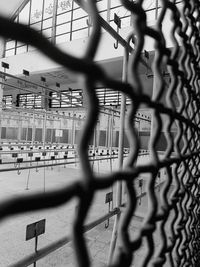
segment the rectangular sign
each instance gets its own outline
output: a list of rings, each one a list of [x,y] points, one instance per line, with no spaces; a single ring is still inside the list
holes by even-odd
[[[110,192],[106,194],[105,203],[111,202],[113,199],[113,192]]]
[[[44,220],[41,220],[37,222],[27,225],[26,232],[26,241],[31,239],[35,237],[45,233],[45,227],[46,219],[42,219]]]

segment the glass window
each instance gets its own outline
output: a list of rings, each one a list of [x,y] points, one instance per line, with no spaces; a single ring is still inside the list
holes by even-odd
[[[155,10],[156,9],[152,10],[146,11],[147,21],[150,21],[155,19],[155,14],[156,16]]]
[[[15,47],[15,44],[16,42],[12,40],[12,41],[7,42],[6,45],[6,50],[11,49]]]
[[[68,33],[69,34],[65,34],[58,36],[56,36],[56,44],[64,43],[65,42],[70,41],[70,34]]]
[[[29,25],[30,8],[30,3],[29,1],[20,13],[19,16],[19,23],[22,23],[27,25],[28,23]]]
[[[121,0],[111,0],[111,7],[114,7],[122,5],[121,4]]]
[[[81,29],[87,27],[86,18],[81,18],[83,19],[79,19],[75,21],[74,20],[72,24],[72,28],[73,32],[75,30]]]
[[[5,57],[7,57],[15,55],[15,49],[10,49],[12,50],[7,50],[5,53]]]
[[[36,50],[36,48],[30,45],[28,45],[28,51],[30,52]]]
[[[51,27],[52,27],[52,18],[44,20],[42,24],[42,28],[45,29]]]
[[[51,29],[46,29],[42,31],[42,34],[47,38],[51,38],[52,29],[50,28]]]
[[[58,94],[57,92],[53,92],[52,95],[51,107],[53,108],[68,107],[82,106],[82,90],[80,89],[73,89],[75,90],[70,89],[69,91],[62,91]]]
[[[57,23],[56,24],[58,25],[64,23],[72,21],[71,20],[71,12],[68,12],[57,16]]]
[[[20,94],[19,97],[19,106],[25,108],[41,108],[41,95],[29,94]]]
[[[122,18],[121,23],[121,27],[124,28],[122,27],[126,27],[130,26],[131,21],[131,17],[129,16],[130,17]]]
[[[60,14],[64,12],[69,11],[72,9],[72,0],[58,0],[57,14]]]
[[[89,15],[82,9],[80,8],[73,11],[73,19],[74,19],[85,17]]]
[[[72,33],[72,39],[76,39],[83,38],[88,36],[88,29],[81,29],[83,30],[79,30]]]
[[[101,12],[99,13],[101,17],[105,20],[107,20],[107,11],[103,11],[105,12]]]
[[[116,106],[121,104],[121,93],[119,92],[117,92],[107,88],[98,88],[97,90],[96,88],[96,93],[99,100],[99,102],[100,106],[104,105],[109,106],[111,105]],[[131,103],[129,98],[127,98],[127,102],[125,103],[129,104]]]
[[[17,47],[16,52],[16,54],[26,53],[27,51],[27,45],[23,45],[25,46]]]
[[[2,103],[3,101],[3,108],[8,109],[8,108],[12,108],[12,95],[4,95],[3,98]]]
[[[70,23],[66,23],[68,24],[64,24],[56,27],[56,35],[60,35],[66,33],[70,31]]]
[[[52,96],[51,101],[51,106],[52,108],[56,108],[61,107],[60,96],[61,95],[59,95],[55,92],[53,92],[51,98]]]
[[[156,7],[155,6],[156,1],[154,0],[144,0],[142,6],[144,9],[144,10],[148,10]]]
[[[30,22],[31,24],[42,20],[42,12],[43,4],[43,0],[37,1],[39,0],[32,0],[31,9],[31,13]]]
[[[37,23],[35,23],[31,25],[31,29],[32,28],[38,31],[41,31],[41,24],[43,23],[39,22]]]
[[[99,11],[106,10],[107,8],[107,1],[109,0],[102,0],[97,2],[97,7]]]
[[[44,0],[44,8],[43,17],[44,19],[49,18],[53,16],[53,0]]]

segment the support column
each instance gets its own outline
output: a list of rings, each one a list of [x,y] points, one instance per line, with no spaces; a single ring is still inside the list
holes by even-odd
[[[3,104],[2,106],[3,102],[3,95],[4,85],[0,85],[0,142],[1,140],[2,124],[2,110]],[[5,55],[5,39],[4,39],[0,37],[0,58],[3,58]],[[5,78],[1,78],[1,82],[3,79]]]
[[[42,108],[47,111],[48,109],[49,111],[49,91],[45,89],[43,89],[42,96],[42,101],[41,99],[42,103]]]
[[[54,0],[53,3],[53,11],[52,26],[51,39],[53,44],[57,43],[56,42],[56,37],[55,39],[56,33],[56,17],[58,2],[58,0]]]
[[[107,19],[106,20],[109,25],[110,23],[110,12],[111,4],[111,0],[107,0]]]
[[[43,149],[45,149],[46,137],[46,124],[47,116],[46,111],[44,111],[43,122],[43,130],[42,139],[43,145]]]
[[[120,120],[119,144],[119,146],[118,159],[119,169],[122,169],[123,165],[123,158],[124,138],[124,130],[125,120],[126,100],[126,95],[122,93],[121,99]],[[118,233],[118,229],[121,213],[118,213],[115,217],[115,221],[114,223],[112,235],[109,252],[108,261],[108,265],[110,266],[112,261],[117,241]],[[125,82],[127,81],[128,63],[129,52],[125,49],[124,51],[123,64],[123,68],[122,81]],[[119,208],[122,204],[122,181],[118,181],[117,183],[116,196],[116,207]],[[129,36],[129,43],[131,39]]]

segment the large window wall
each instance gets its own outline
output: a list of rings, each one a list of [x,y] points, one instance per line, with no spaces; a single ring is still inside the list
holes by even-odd
[[[8,109],[12,108],[12,99],[13,99],[12,95],[4,95],[2,101],[2,108],[4,109]]]
[[[97,96],[99,100],[99,105],[102,106],[120,106],[121,104],[121,93],[119,91],[117,92],[113,90],[106,88],[97,88],[96,91]],[[127,97],[126,102],[127,105],[130,104],[130,99],[128,98]]]
[[[54,92],[50,93],[51,98],[50,101],[50,108],[62,108],[75,107],[79,107],[83,106],[82,91],[81,89],[70,89],[67,91],[62,91],[59,93]]]
[[[33,28],[42,34],[48,39],[57,44],[89,36],[92,28],[91,20],[85,11],[81,8],[72,0],[56,0],[58,1],[50,0],[30,0],[16,16],[15,21],[17,23],[22,23]],[[97,6],[100,14],[115,30],[117,26],[114,22],[114,14],[117,14],[121,19],[121,28],[126,27],[131,25],[131,14],[121,4],[121,0],[97,0]],[[23,44],[14,40],[7,40],[6,45],[6,50],[5,57],[10,56],[30,51],[35,49],[29,45]],[[147,11],[147,17],[155,17],[156,0],[144,0],[144,7]],[[57,6],[54,10],[54,5],[57,1]]]
[[[42,108],[42,99],[41,95],[35,94],[19,94],[17,97],[18,101],[17,106],[21,107],[22,108],[31,108],[38,109]]]

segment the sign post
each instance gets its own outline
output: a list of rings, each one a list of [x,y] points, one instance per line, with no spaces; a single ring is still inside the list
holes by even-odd
[[[38,221],[31,224],[27,225],[26,232],[26,241],[31,240],[29,239],[35,238],[35,252],[37,252],[38,240],[38,236],[45,233],[45,227],[46,219],[45,219]],[[33,266],[36,267],[36,263],[35,261]]]

